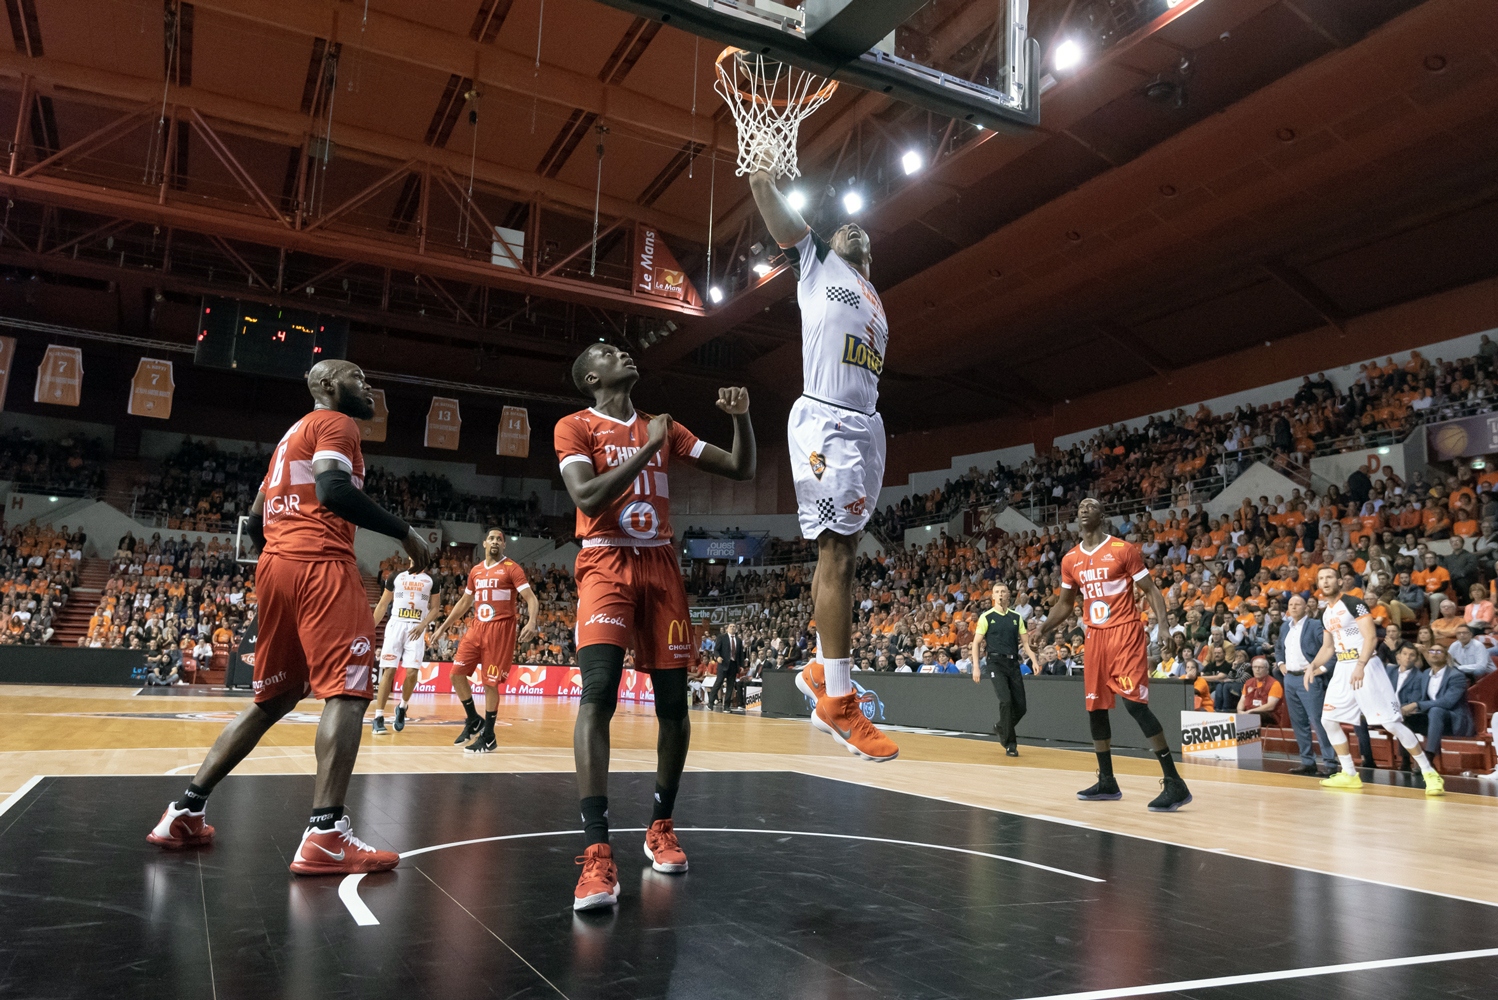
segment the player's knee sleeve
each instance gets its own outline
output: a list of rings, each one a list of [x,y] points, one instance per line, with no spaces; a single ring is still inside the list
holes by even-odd
[[[1126,710],[1137,723],[1146,739],[1151,739],[1163,731],[1163,726],[1146,703],[1123,699]]]
[[[579,649],[577,655],[582,684],[581,705],[600,705],[607,713],[612,714],[617,704],[618,688],[622,677],[625,649],[611,644],[594,644]]]
[[[1383,723],[1383,727],[1390,735],[1394,736],[1406,751],[1414,750],[1420,746],[1419,740],[1415,733],[1403,722],[1392,721]]]
[[[1323,715],[1319,720],[1330,742],[1337,744],[1347,744],[1346,736],[1339,722]]]
[[[655,709],[658,719],[678,721],[686,719],[689,708],[687,670],[673,669],[653,673],[652,678],[655,700]]]
[[[1111,725],[1109,711],[1105,709],[1096,709],[1088,711],[1089,725],[1093,741],[1111,741]]]

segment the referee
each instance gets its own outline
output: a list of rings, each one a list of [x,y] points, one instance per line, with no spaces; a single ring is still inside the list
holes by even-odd
[[[992,608],[979,616],[971,651],[974,681],[979,683],[983,649],[986,642],[990,676],[1000,704],[1000,717],[995,731],[1004,745],[1008,756],[1018,757],[1016,727],[1026,713],[1026,699],[1020,667],[1020,648],[1033,666],[1036,660],[1024,622],[1020,615],[1010,607],[1011,593],[1006,583],[996,583],[992,590]]]

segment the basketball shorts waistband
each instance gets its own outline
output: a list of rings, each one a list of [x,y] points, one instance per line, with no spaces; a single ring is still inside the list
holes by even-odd
[[[673,539],[625,539],[609,537],[593,537],[580,540],[580,548],[608,547],[625,548],[653,548],[672,545]]]
[[[865,411],[848,405],[827,400],[805,393],[801,393],[802,398],[817,402],[834,408],[871,417],[877,416],[877,410]]]

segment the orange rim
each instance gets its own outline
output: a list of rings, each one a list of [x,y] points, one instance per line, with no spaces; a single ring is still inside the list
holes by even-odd
[[[720,77],[728,80],[730,86],[741,99],[747,102],[785,109],[794,104],[799,106],[827,100],[834,93],[838,85],[837,80],[827,79],[820,89],[794,102],[787,99],[774,99],[768,100],[754,93],[747,93],[737,87],[737,77],[723,68],[723,61],[735,53],[748,53],[744,48],[729,45],[718,55],[715,61]]]

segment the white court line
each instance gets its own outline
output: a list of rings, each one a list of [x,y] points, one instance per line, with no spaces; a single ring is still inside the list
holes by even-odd
[[[339,889],[339,898],[350,912],[359,926],[377,925],[379,922],[360,897],[357,890],[358,884],[366,876],[362,874],[355,874],[346,877],[342,880]]]
[[[893,839],[834,833],[750,828],[713,828],[679,827],[676,832],[745,834],[816,837],[924,848],[987,858],[1016,864],[1095,883],[1103,883],[1103,879],[1012,857],[952,846]],[[474,844],[557,836],[576,836],[582,834],[582,830],[561,830],[478,838],[417,848],[400,854],[403,859],[441,850]],[[380,923],[357,894],[357,887],[364,875],[345,876],[339,890],[339,896],[361,927]],[[610,833],[645,832],[647,828],[613,828]]]
[[[36,775],[26,781],[23,785],[8,796],[0,805],[0,815],[4,814],[29,792],[43,779],[44,775]]]
[[[866,784],[850,779],[808,771],[794,771],[794,773],[850,784],[860,788],[871,788],[892,793],[930,799],[996,813],[1060,824],[1114,836],[1133,838],[1172,847],[1217,854],[1242,860],[1288,868],[1315,874],[1361,882],[1382,887],[1420,893],[1463,902],[1498,908],[1498,902],[1469,897],[1295,864],[1271,858],[1241,854],[1221,848],[1205,848],[1186,843],[1095,826],[1079,820],[1064,819],[1048,815],[1019,812],[1015,810],[976,804],[946,797],[888,788],[878,785]]]
[[[1482,958],[1498,957],[1498,948],[1423,955],[1314,967],[1182,981],[1144,986],[1116,988],[1033,997],[1024,1000],[1110,1000],[1200,989],[1276,981]]]

